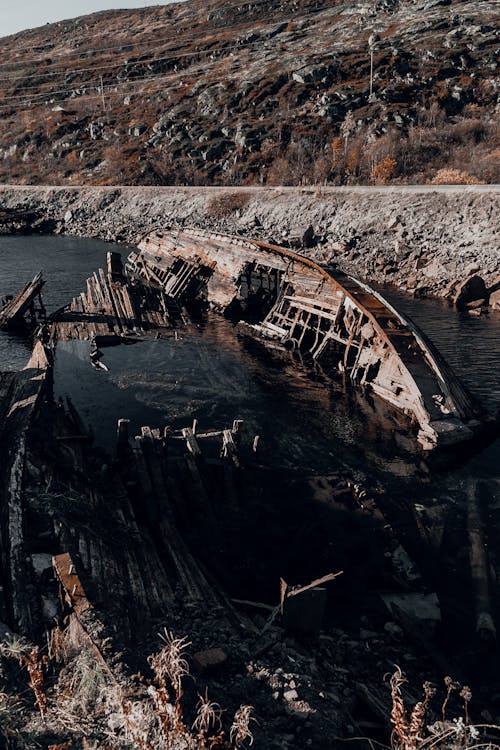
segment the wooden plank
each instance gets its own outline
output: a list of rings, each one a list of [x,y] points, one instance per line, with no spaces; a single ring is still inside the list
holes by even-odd
[[[18,325],[22,320],[27,311],[34,305],[34,301],[40,294],[45,282],[43,280],[42,274],[40,271],[33,279],[24,286],[12,300],[7,301],[0,311],[0,328]]]
[[[77,573],[75,565],[69,553],[64,553],[59,555],[53,556],[52,560],[55,573],[63,589],[66,601],[74,610],[78,614],[93,608],[88,599],[81,581]]]

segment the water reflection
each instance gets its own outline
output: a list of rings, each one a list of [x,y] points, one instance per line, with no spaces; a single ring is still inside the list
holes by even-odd
[[[358,470],[368,460],[396,474],[414,475],[416,442],[408,435],[408,425],[380,400],[366,395],[340,380],[333,381],[288,353],[274,355],[251,340],[238,336],[233,325],[219,316],[210,313],[201,327],[187,327],[180,336],[145,341],[131,346],[105,349],[104,361],[110,372],[97,372],[89,366],[89,345],[84,342],[63,342],[58,345],[55,371],[56,397],[69,397],[92,429],[97,442],[113,450],[117,418],[130,418],[132,431],[138,431],[142,425],[184,427],[196,418],[201,427],[229,426],[235,418],[243,419],[250,431],[260,435],[268,461],[282,465],[327,473],[348,465]]]
[[[296,355],[275,356],[256,343],[237,336],[230,323],[210,314],[200,326],[192,325],[177,340],[170,338],[106,350],[104,360],[111,372],[97,372],[90,367],[88,344],[75,342],[59,345],[56,363],[56,395],[71,398],[93,430],[98,443],[112,449],[117,418],[129,417],[135,430],[144,424],[184,426],[196,417],[205,426],[230,424],[235,417],[245,419],[250,429],[262,435],[268,454],[283,464],[325,471],[346,465],[360,475],[371,475],[371,466],[396,477],[425,477],[429,474],[404,423],[379,400],[341,382],[324,377],[321,368],[303,364]],[[440,301],[415,299],[388,289],[380,290],[404,313],[409,314],[438,347],[470,389],[494,411],[500,406],[500,315],[476,317],[456,311]],[[84,288],[86,277],[105,263],[106,250],[127,252],[126,248],[93,240],[62,237],[0,237],[0,296],[16,290],[42,268],[47,282],[43,295],[49,312],[63,305]],[[17,369],[25,365],[31,344],[28,339],[0,332],[1,369]],[[500,460],[500,440],[468,459],[464,470],[495,477]],[[430,470],[436,483],[444,480],[434,465]]]
[[[0,235],[0,299],[7,294],[16,294],[25,283],[31,280],[38,271],[42,270],[46,284],[43,291],[44,303],[49,313],[65,305],[85,288],[85,281],[96,269],[106,264],[106,251],[111,250],[122,253],[129,252],[126,248],[97,240],[66,237],[40,236],[18,236]],[[31,343],[28,337],[19,337],[0,331],[0,370],[14,370],[22,368],[28,359]]]

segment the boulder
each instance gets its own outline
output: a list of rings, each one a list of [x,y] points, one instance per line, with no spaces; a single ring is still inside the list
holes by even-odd
[[[489,296],[489,306],[494,310],[500,310],[500,288],[499,288],[494,291],[491,292]]]
[[[459,308],[465,308],[469,303],[477,300],[487,298],[487,293],[486,286],[484,281],[478,274],[474,274],[468,278],[457,286],[453,299],[453,303]]]
[[[309,225],[305,231],[302,236],[302,243],[303,247],[308,248],[313,247],[316,243],[316,238],[314,230],[312,226],[313,225]]]

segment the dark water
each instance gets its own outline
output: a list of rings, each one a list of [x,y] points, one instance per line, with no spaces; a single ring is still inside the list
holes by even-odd
[[[488,315],[476,316],[464,311],[457,311],[443,300],[419,299],[387,289],[382,292],[390,302],[402,313],[408,316],[421,328],[437,347],[468,388],[493,410],[500,408],[500,312],[495,312]]]
[[[327,472],[346,467],[362,478],[374,467],[398,477],[420,476],[425,467],[413,441],[408,437],[406,428],[381,402],[365,397],[340,381],[332,382],[296,358],[272,355],[255,343],[239,337],[231,324],[215,315],[208,315],[199,325],[180,330],[179,336],[105,349],[104,361],[110,372],[96,371],[90,366],[88,342],[64,342],[57,347],[55,375],[56,397],[70,398],[87,425],[91,427],[97,443],[112,451],[118,417],[130,418],[132,431],[144,425],[181,427],[198,418],[200,428],[230,426],[234,418],[244,419],[253,433],[260,434],[267,452],[282,464]],[[438,347],[472,391],[493,410],[500,408],[500,314],[475,318],[435,301],[414,299],[392,292],[387,295],[403,313],[409,314]],[[14,292],[40,269],[47,280],[44,297],[48,310],[55,310],[85,288],[85,278],[105,262],[106,251],[124,249],[99,241],[53,237],[0,237],[0,295]],[[17,369],[25,364],[31,343],[0,332],[0,369]],[[466,471],[497,478],[500,461],[500,440],[463,461]],[[461,480],[460,468],[453,475]]]
[[[118,246],[96,240],[78,239],[66,237],[36,236],[0,236],[0,299],[7,294],[14,294],[38,272],[42,270],[46,283],[43,294],[45,307],[51,313],[69,302],[72,297],[85,289],[85,280],[95,269],[106,264],[106,252],[111,249],[118,252],[125,252],[123,246]],[[24,367],[31,349],[31,341],[0,332],[0,370],[15,370]]]
[[[410,317],[424,332],[437,347],[473,395],[477,397],[488,411],[498,415],[500,408],[500,312],[492,312],[488,315],[476,316],[464,311],[457,311],[444,301],[428,299],[417,299],[393,290],[386,289],[384,293],[388,300],[404,314]],[[464,471],[457,473],[462,480],[469,474],[476,476],[496,479],[500,479],[500,437],[490,444],[462,461]],[[497,485],[497,496],[500,501],[500,481]]]
[[[58,346],[55,371],[56,395],[64,397],[68,395],[86,423],[91,426],[97,441],[109,449],[113,448],[118,417],[130,418],[132,431],[138,431],[142,425],[179,428],[191,425],[192,419],[198,419],[199,428],[229,427],[235,418],[243,419],[252,434],[259,434],[267,454],[280,464],[327,472],[345,465],[360,466],[364,454],[370,454],[374,462],[390,463],[394,473],[405,474],[414,470],[403,457],[398,457],[393,447],[396,439],[408,443],[404,430],[395,421],[390,424],[398,433],[386,429],[384,421],[390,418],[381,404],[381,415],[353,390],[344,391],[341,383],[331,383],[287,355],[283,358],[273,356],[260,346],[237,335],[233,325],[216,315],[209,315],[200,327],[184,329],[179,336],[105,349],[103,361],[110,370],[106,374],[89,367],[89,345],[85,342],[64,342]],[[100,402],[97,410],[96,393]]]

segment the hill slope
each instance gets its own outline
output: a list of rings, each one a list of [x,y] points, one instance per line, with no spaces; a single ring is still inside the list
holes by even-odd
[[[500,182],[500,135],[498,121],[498,3],[479,0],[365,0],[355,3],[339,0],[252,0],[239,4],[231,0],[190,0],[184,3],[136,10],[103,12],[0,39],[0,180],[6,182],[60,184],[288,184],[323,182],[338,184],[432,181],[439,169],[460,170],[467,174],[438,176],[437,180]],[[369,39],[373,33],[373,94],[370,98],[370,60]]]

